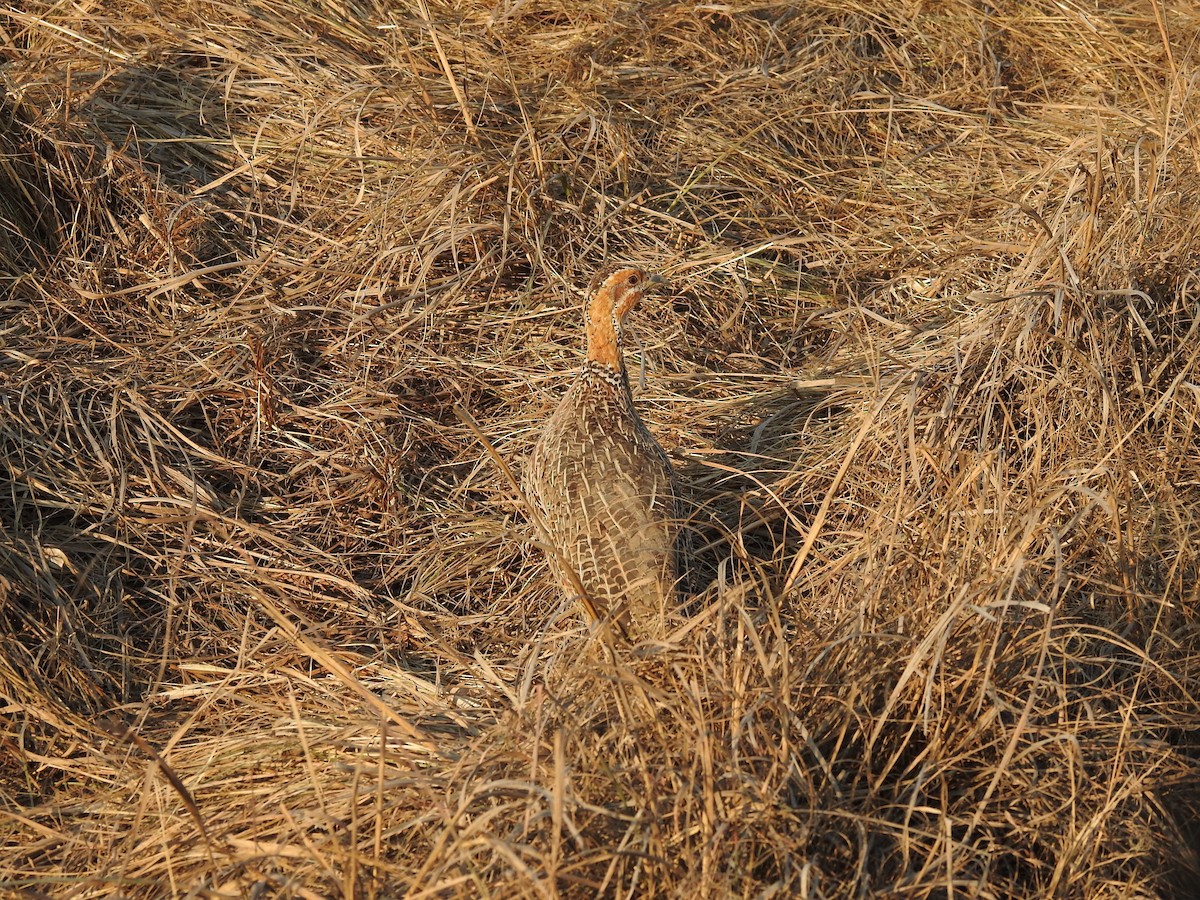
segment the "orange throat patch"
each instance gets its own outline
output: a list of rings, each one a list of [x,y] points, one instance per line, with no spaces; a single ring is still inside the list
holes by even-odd
[[[616,320],[617,314],[614,310],[613,290],[606,285],[596,292],[589,306],[586,326],[587,338],[587,358],[589,362],[597,363],[615,370],[620,370],[623,364],[620,335]]]

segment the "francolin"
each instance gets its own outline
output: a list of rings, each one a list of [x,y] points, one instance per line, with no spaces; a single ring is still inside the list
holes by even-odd
[[[671,463],[636,411],[623,356],[622,329],[625,316],[661,278],[627,265],[609,265],[600,270],[590,284],[585,310],[587,359],[569,390],[547,422],[527,462],[524,489],[549,534],[551,563],[569,596],[579,598],[586,608],[634,638],[662,637],[667,613],[676,606],[679,522],[677,481]]]

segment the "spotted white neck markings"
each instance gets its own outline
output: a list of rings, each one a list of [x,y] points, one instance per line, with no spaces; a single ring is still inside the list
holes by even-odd
[[[588,360],[584,364],[579,373],[580,379],[587,383],[601,382],[615,389],[629,391],[628,377],[623,365],[616,369],[604,363]]]

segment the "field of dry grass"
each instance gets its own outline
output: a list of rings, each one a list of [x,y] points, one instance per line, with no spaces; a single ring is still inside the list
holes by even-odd
[[[413,0],[18,0],[0,7],[0,894],[28,896],[214,897],[1189,897],[1200,880],[1200,244],[1200,12],[1185,0],[673,3]],[[630,259],[667,273],[672,288],[633,314],[630,362],[640,409],[686,481],[697,542],[685,623],[662,644],[607,645],[557,593],[518,498],[480,438],[516,470],[581,358],[580,289],[603,260]]]

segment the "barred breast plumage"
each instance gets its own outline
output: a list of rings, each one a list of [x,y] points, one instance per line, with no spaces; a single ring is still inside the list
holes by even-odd
[[[571,566],[596,612],[639,637],[662,635],[666,615],[676,599],[678,521],[677,481],[669,459],[643,423],[634,406],[622,352],[621,331],[624,317],[658,279],[637,268],[617,264],[603,268],[592,281],[586,307],[587,361],[545,427],[528,460],[525,476],[525,492],[543,521],[555,551],[549,557],[569,595],[580,593],[562,567]]]

